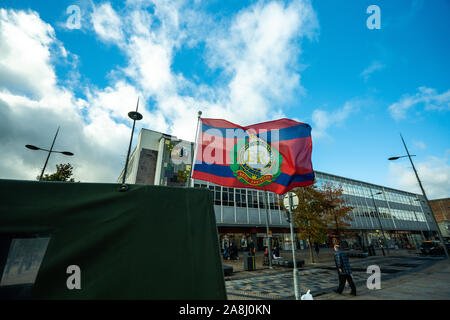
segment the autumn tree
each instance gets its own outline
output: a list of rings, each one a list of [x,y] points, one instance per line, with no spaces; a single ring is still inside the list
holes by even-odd
[[[314,264],[314,256],[312,252],[312,243],[325,241],[327,237],[327,221],[324,217],[324,205],[327,204],[322,193],[311,186],[309,187],[305,187],[292,190],[297,196],[299,201],[297,208],[293,210],[293,222],[297,230],[298,236],[300,239],[308,241],[310,250],[310,259]]]
[[[71,164],[67,163],[68,164],[57,164],[56,167],[57,169],[55,173],[51,174],[46,174],[42,177],[42,181],[58,181],[71,182],[75,182],[74,178],[72,177],[73,173],[73,168]],[[39,180],[39,176],[37,176],[37,180]]]
[[[336,187],[329,183],[328,183],[323,186],[321,193],[322,193],[324,197],[324,217],[330,229],[334,231],[338,238],[339,244],[341,240],[340,234],[351,224],[347,223],[354,220],[347,214],[352,211],[353,207],[345,205],[345,201],[342,197],[343,191],[342,186]]]

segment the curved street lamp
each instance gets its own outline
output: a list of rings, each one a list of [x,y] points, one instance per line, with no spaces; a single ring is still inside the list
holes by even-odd
[[[124,191],[128,190],[128,188],[125,183],[127,172],[129,159],[132,143],[135,126],[136,121],[143,119],[143,115],[138,112],[139,98],[138,96],[136,111],[131,111],[128,113],[128,117],[133,120],[133,126],[131,131],[131,135],[129,145],[126,161],[122,180],[122,184],[120,188],[120,191]]]
[[[63,154],[67,156],[71,156],[75,155],[71,152],[67,151],[57,151],[53,150],[53,147],[60,128],[58,125],[58,127],[52,143],[50,150],[45,149],[37,147],[33,145],[25,145],[25,147],[31,150],[40,150],[48,152],[48,154],[43,168],[41,172],[41,174],[39,178],[39,181],[42,181],[43,176],[51,153],[59,153]]]
[[[387,159],[389,160],[393,161],[391,160],[396,160],[402,158],[407,157],[409,156],[398,156],[394,157],[391,157]],[[415,155],[409,155],[412,157],[413,156],[417,156]]]
[[[408,155],[404,156],[400,156],[392,157],[388,158],[388,160],[396,160],[400,158],[408,157],[409,159],[420,187],[426,202],[431,210],[431,206],[425,192],[419,177],[412,160],[411,157],[415,155],[410,155],[404,140],[401,134],[400,134],[403,144]],[[444,249],[444,251],[449,262],[450,262],[450,257],[447,248],[446,244],[444,241],[435,217],[433,213],[431,215],[436,226],[439,239]]]

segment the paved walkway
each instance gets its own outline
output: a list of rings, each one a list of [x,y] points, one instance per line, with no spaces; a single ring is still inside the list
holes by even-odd
[[[318,257],[313,250],[313,255],[314,263],[312,263],[309,249],[296,250],[296,258],[300,259],[305,261],[306,267],[312,266],[316,266],[325,263],[329,263],[334,261],[334,249],[330,248],[321,248]],[[241,252],[239,252],[239,260],[223,260],[224,265],[232,266],[234,274],[239,273],[249,273],[244,270],[244,264],[243,260],[244,254]],[[262,252],[256,252],[256,265],[258,270],[270,269],[269,267],[263,265],[264,253]],[[414,255],[414,251],[402,249],[395,250],[391,250],[389,255],[396,256],[409,256]],[[284,250],[281,252],[281,256],[287,259],[292,259],[292,254],[290,250]],[[377,255],[382,256],[381,250],[377,249]]]
[[[378,256],[360,259],[356,258],[351,260],[351,264],[353,272],[353,278],[358,288],[360,295],[355,298],[365,298],[364,288],[369,292],[365,293],[369,296],[375,293],[382,294],[383,289],[387,284],[389,280],[407,275],[413,272],[420,274],[428,267],[442,260],[442,258],[436,258],[412,256],[406,256],[390,256],[388,257]],[[275,267],[272,270],[268,269],[259,270],[253,273],[247,272],[240,274],[236,278],[228,277],[226,284],[228,299],[232,300],[261,299],[267,300],[276,299],[294,299],[293,280],[292,268]],[[327,262],[322,264],[310,265],[299,270],[299,277],[300,289],[303,294],[310,289],[312,294],[317,299],[349,299],[353,297],[347,294],[342,295],[330,294],[337,286],[337,274],[335,268],[334,263]],[[369,265],[378,265],[381,269],[381,282],[382,289],[370,291],[366,289],[366,281],[369,276],[366,272]],[[449,293],[436,288],[446,296],[450,299]],[[439,272],[435,274],[443,276],[448,275],[445,270],[442,274]],[[444,285],[448,285],[450,278],[448,278]],[[409,292],[414,292],[413,288],[408,288]],[[426,286],[427,281],[423,281],[423,286]],[[437,282],[430,278],[429,281]]]
[[[396,278],[386,281],[381,281],[381,289],[377,290],[369,290],[365,285],[357,287],[358,295],[355,297],[347,293],[340,295],[335,293],[327,294],[316,297],[316,300],[406,300],[450,300],[450,264],[447,259],[438,262],[430,267]]]

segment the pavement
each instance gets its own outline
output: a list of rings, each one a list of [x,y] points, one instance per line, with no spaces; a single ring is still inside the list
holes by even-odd
[[[301,295],[309,289],[316,300],[356,299],[450,299],[450,263],[441,257],[423,257],[402,252],[400,255],[376,256],[365,258],[349,258],[353,272],[352,276],[357,287],[358,296],[354,297],[349,294],[350,289],[345,289],[343,295],[338,295],[332,291],[337,287],[338,279],[334,262],[329,259],[324,259],[319,263],[307,263],[303,268],[299,269],[299,280]],[[293,272],[292,268],[274,266],[273,269],[263,268],[253,272],[249,271],[238,272],[230,277],[226,277],[226,287],[229,300],[295,300],[293,285]],[[366,284],[369,275],[366,268],[371,265],[378,265],[381,270],[381,290],[368,290]]]
[[[316,297],[316,300],[450,300],[450,263],[446,260],[442,260],[427,268],[386,281],[381,281],[381,289],[377,290],[370,290],[365,286],[357,287],[358,295],[355,297],[347,293],[340,295],[336,293],[326,294]]]

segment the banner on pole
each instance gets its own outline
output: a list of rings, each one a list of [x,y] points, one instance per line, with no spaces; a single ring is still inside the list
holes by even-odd
[[[308,124],[302,123],[286,118],[243,127],[222,119],[212,119],[202,118],[196,142],[196,152],[192,178],[209,182],[228,187],[260,189],[273,192],[279,194],[283,194],[296,187],[305,187],[314,184],[314,173],[311,161],[312,144],[311,137],[311,128]]]

